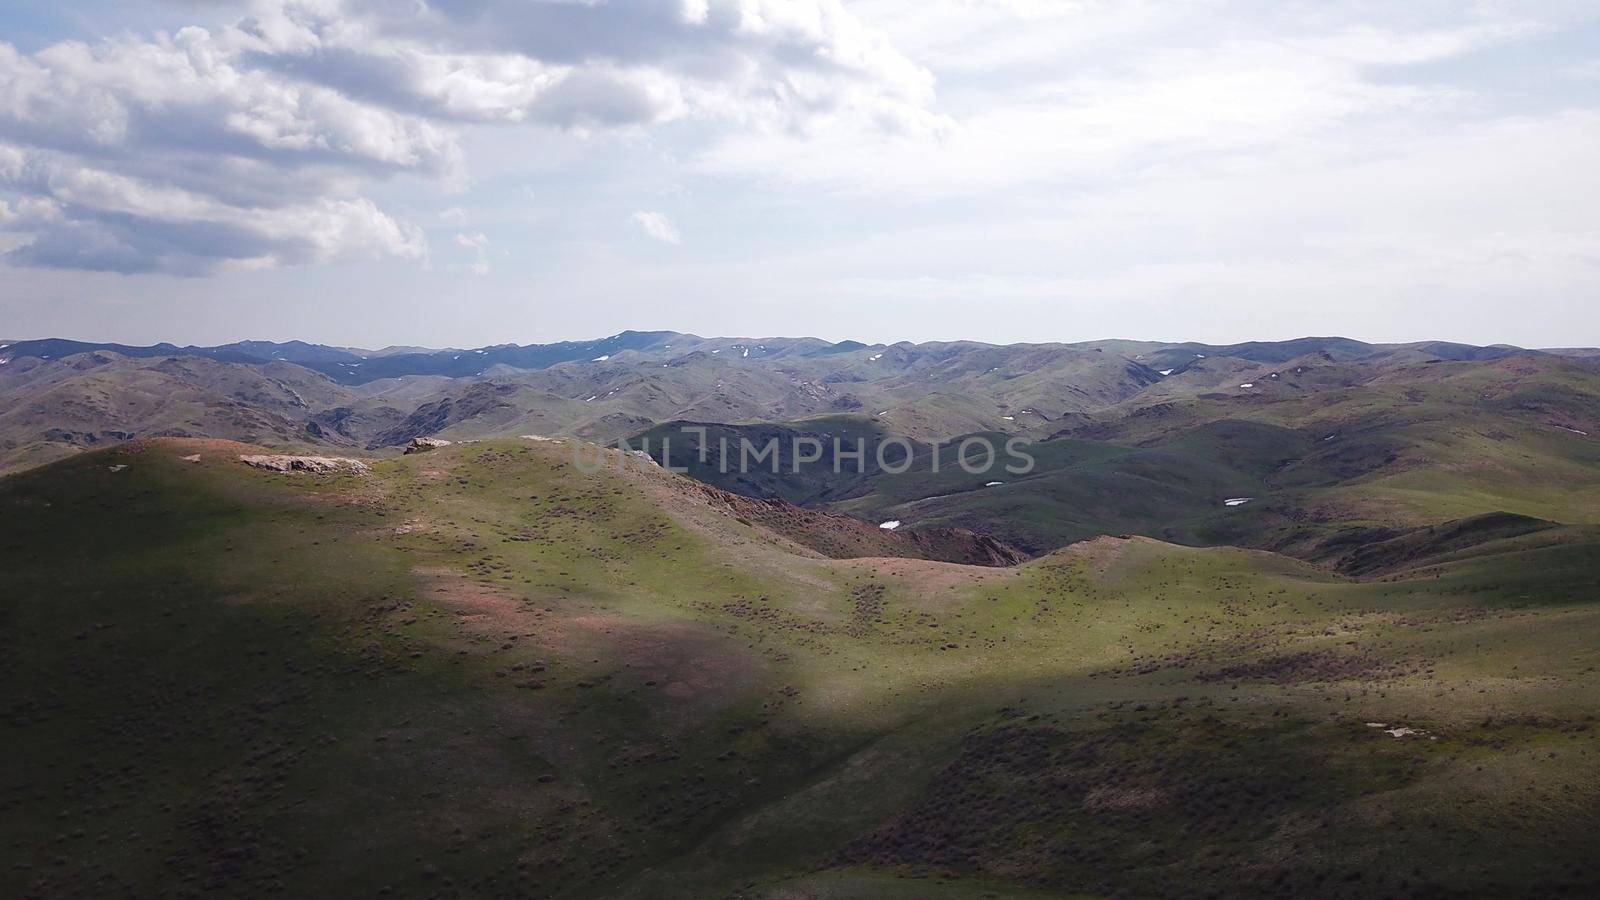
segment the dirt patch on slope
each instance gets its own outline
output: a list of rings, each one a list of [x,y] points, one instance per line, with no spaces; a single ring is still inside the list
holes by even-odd
[[[521,686],[541,689],[557,670],[575,678],[578,671],[586,673],[575,687],[586,691],[603,682],[618,680],[662,698],[715,707],[755,686],[758,669],[753,653],[711,629],[692,621],[643,620],[564,601],[544,601],[523,597],[500,585],[483,582],[449,569],[420,567],[413,570],[424,597],[441,606],[451,616],[459,634],[481,652],[509,654],[507,660],[521,659],[525,650],[544,659],[509,663],[505,671]]]
[[[466,625],[479,626],[483,629],[510,628],[531,624],[532,616],[523,603],[501,587],[480,582],[450,569],[418,567],[411,571],[417,577],[424,596],[439,603],[456,616],[457,620]]]

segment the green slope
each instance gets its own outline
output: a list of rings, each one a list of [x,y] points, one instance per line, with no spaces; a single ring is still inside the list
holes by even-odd
[[[1259,379],[1246,390],[1183,389],[1177,376],[1114,409],[1027,448],[1039,463],[1027,476],[971,476],[952,468],[934,476],[924,464],[903,475],[876,473],[847,488],[833,506],[871,519],[898,519],[909,525],[955,525],[992,534],[1037,553],[1097,534],[1139,533],[1189,544],[1251,546],[1327,561],[1357,540],[1385,539],[1415,528],[1501,512],[1568,524],[1600,524],[1600,439],[1594,438],[1600,377],[1592,367],[1551,358],[1514,358],[1495,361],[1400,365],[1361,373],[1340,362],[1282,366],[1280,379],[1228,373],[1224,386],[1242,377]],[[1205,361],[1235,367],[1238,361]]]

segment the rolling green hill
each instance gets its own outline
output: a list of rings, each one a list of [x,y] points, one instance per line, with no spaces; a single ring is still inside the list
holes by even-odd
[[[1570,524],[1600,524],[1600,411],[1600,369],[1551,357],[1512,357],[1489,362],[1410,363],[1357,372],[1340,363],[1306,360],[1278,371],[1240,376],[1233,361],[1224,384],[1243,376],[1258,379],[1226,392],[1215,390],[1215,371],[1187,392],[1176,383],[1196,375],[1188,372],[1026,448],[1039,464],[1027,475],[970,475],[952,468],[935,475],[924,463],[903,474],[874,473],[836,491],[833,507],[874,520],[894,518],[910,525],[958,526],[988,532],[1035,554],[1099,534],[1139,533],[1188,544],[1251,546],[1328,562],[1355,540],[1388,539],[1408,530],[1489,514],[1508,513]]]
[[[774,521],[744,518],[698,484],[640,461],[584,475],[564,442],[507,439],[373,461],[367,474],[275,473],[242,465],[248,445],[198,440],[137,441],[0,478],[0,743],[0,867],[18,896],[257,895],[756,897],[1592,895],[1600,886],[1592,851],[1600,837],[1598,529],[1500,519],[1427,535],[1399,535],[1365,555],[1359,579],[1265,552],[1102,536],[1012,567],[967,566],[910,558],[829,558]],[[1260,423],[1184,430],[1156,448],[1047,440],[1056,472],[1085,467],[1137,477],[1196,447],[1231,448],[1241,457],[1201,479],[1270,478],[1275,457],[1305,453],[1304,428]],[[1368,490],[1402,491],[1390,475]]]

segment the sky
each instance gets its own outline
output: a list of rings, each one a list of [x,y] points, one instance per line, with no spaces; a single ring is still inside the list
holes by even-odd
[[[1336,334],[1374,341],[1447,340],[1542,347],[1600,345],[1600,5],[1584,2],[984,0],[11,0],[0,9],[0,339],[59,337],[131,343],[298,339],[351,346],[475,346],[591,338],[630,329],[864,340],[1076,341],[1114,337],[1223,343]]]

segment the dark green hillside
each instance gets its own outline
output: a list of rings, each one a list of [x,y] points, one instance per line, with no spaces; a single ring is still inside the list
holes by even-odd
[[[920,524],[944,524],[989,531],[1036,553],[1100,534],[1157,533],[1177,522],[1214,515],[1229,499],[1259,497],[1271,490],[1271,479],[1314,444],[1303,433],[1255,422],[1217,421],[1142,447],[1061,439],[1020,447],[1035,459],[1035,471],[1017,476],[998,468],[993,474],[971,475],[947,461],[937,476],[924,465],[903,475],[877,475],[869,481],[871,492],[836,505],[869,518],[897,518]]]

